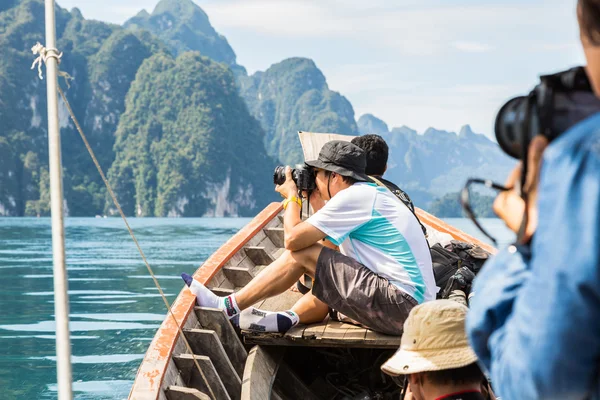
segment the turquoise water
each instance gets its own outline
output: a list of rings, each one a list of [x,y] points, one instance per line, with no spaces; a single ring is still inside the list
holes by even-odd
[[[127,397],[138,366],[154,334],[164,317],[165,308],[132,241],[120,219],[71,218],[66,220],[67,253],[75,399],[122,399]],[[57,397],[56,387],[54,322],[50,219],[0,218],[0,306],[0,399],[53,399]],[[153,269],[171,303],[182,288],[181,272],[192,272],[211,254],[250,219],[220,218],[216,219],[134,219],[130,222]],[[498,220],[484,220],[485,224],[506,243],[511,237]],[[468,220],[448,219],[452,225],[474,236],[481,237]]]

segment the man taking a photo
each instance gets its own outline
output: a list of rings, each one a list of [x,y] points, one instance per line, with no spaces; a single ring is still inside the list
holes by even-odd
[[[284,234],[286,251],[236,294],[220,298],[196,281],[192,285],[199,305],[223,309],[230,318],[247,309],[240,317],[240,325],[243,329],[254,328],[263,331],[286,331],[297,323],[311,323],[323,321],[330,307],[374,330],[389,334],[399,335],[408,313],[416,305],[435,298],[435,285],[429,249],[415,216],[386,189],[371,183],[365,172],[366,156],[360,148],[346,141],[331,141],[324,145],[317,160],[305,162],[314,169],[317,188],[309,199],[315,213],[303,223],[300,217],[301,201],[297,196],[298,190],[291,176],[291,169],[286,167],[286,182],[275,189],[284,197]],[[282,293],[295,283],[304,273],[314,278],[312,291],[299,300],[292,309],[284,312],[268,312],[249,308],[259,301]],[[339,247],[341,252],[323,246],[323,239],[327,239]]]

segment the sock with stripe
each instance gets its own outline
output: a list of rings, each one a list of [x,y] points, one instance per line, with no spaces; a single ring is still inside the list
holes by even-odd
[[[243,311],[240,315],[239,324],[241,329],[262,332],[277,332],[284,333],[299,323],[299,316],[291,310],[275,312],[262,310],[252,307],[248,309]]]
[[[192,293],[196,295],[196,301],[199,306],[213,308],[217,308],[223,310],[227,317],[231,319],[240,313],[240,311],[235,298],[235,294],[223,297],[218,296],[209,289],[189,275],[184,272],[181,276]]]

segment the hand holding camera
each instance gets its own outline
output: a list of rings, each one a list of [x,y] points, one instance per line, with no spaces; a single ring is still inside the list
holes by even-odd
[[[543,152],[548,144],[548,139],[542,135],[538,135],[532,139],[528,149],[528,169],[523,190],[527,195],[527,219],[523,234],[522,240],[528,242],[531,238],[537,227],[538,218],[537,205],[538,184]],[[495,213],[505,222],[508,227],[516,233],[518,233],[521,227],[525,213],[525,202],[522,197],[520,186],[522,170],[522,164],[520,163],[512,172],[506,182],[505,186],[512,189],[500,193],[494,202],[493,208]]]
[[[543,152],[547,145],[582,120],[600,111],[600,99],[596,97],[583,67],[578,67],[554,74],[542,76],[538,85],[526,96],[519,96],[508,101],[500,110],[496,118],[495,127],[496,138],[501,149],[508,155],[521,161],[517,167],[511,174],[504,187],[489,180],[474,178],[468,180],[461,193],[461,202],[466,213],[480,230],[496,245],[496,240],[480,225],[471,207],[469,197],[469,187],[473,184],[482,184],[489,188],[501,191],[494,203],[494,210],[499,217],[504,220],[509,228],[517,233],[517,242],[524,244],[529,242],[537,226],[537,186]]]
[[[279,179],[276,180],[274,176],[274,182],[276,185],[275,190],[280,193],[283,198],[288,198],[296,196],[298,193],[298,188],[294,179],[293,180],[293,176],[291,167],[288,166],[284,167],[279,167],[275,170],[275,174],[279,172],[283,177],[279,176]]]

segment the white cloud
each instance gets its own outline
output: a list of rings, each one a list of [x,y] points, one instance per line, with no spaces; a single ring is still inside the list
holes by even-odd
[[[552,0],[243,0],[195,0],[207,13],[215,29],[226,37],[238,56],[238,62],[252,71],[266,69],[271,64],[292,56],[311,57],[323,71],[331,88],[348,97],[355,109],[357,117],[368,111],[383,119],[391,126],[407,125],[422,131],[431,125],[450,130],[458,130],[464,123],[470,123],[476,131],[491,134],[495,115],[499,106],[509,97],[526,91],[535,84],[537,75],[582,62],[574,9],[575,1]],[[143,8],[151,12],[158,0],[105,0],[101,2],[82,0],[58,0],[63,7],[81,7],[85,17],[122,23]]]
[[[475,42],[467,41],[456,41],[452,43],[452,46],[458,50],[465,52],[474,53],[480,53],[492,51],[493,47],[487,44]]]
[[[409,55],[438,55],[449,50],[474,53],[491,51],[495,47],[492,41],[510,43],[514,46],[524,45],[536,37],[543,37],[544,33],[560,29],[552,21],[565,18],[565,12],[569,7],[549,7],[544,3],[518,5],[477,3],[477,5],[465,6],[458,3],[425,1],[377,1],[371,2],[352,0],[347,5],[338,0],[236,0],[224,2],[211,2],[203,5],[217,27],[232,28],[294,38],[320,38],[325,40],[340,37],[361,44],[367,43],[373,47],[382,47]],[[471,40],[466,38],[482,36],[486,39]],[[527,29],[529,36],[523,37],[523,29]]]

